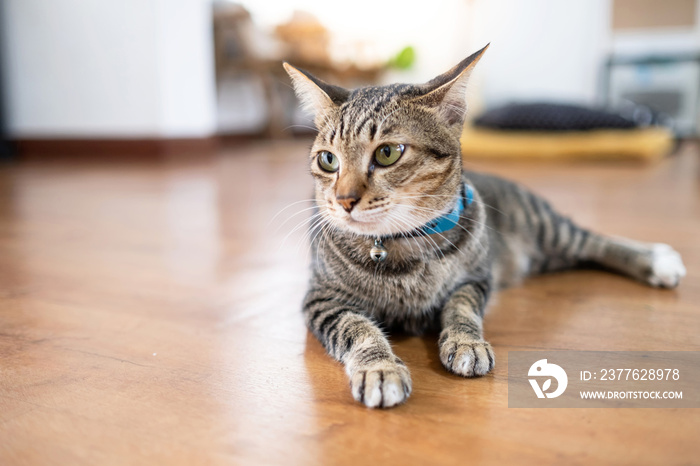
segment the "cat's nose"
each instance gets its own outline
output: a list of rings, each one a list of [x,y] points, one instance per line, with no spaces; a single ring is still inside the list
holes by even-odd
[[[360,195],[351,194],[346,196],[336,198],[337,202],[349,213],[353,208],[359,201]]]

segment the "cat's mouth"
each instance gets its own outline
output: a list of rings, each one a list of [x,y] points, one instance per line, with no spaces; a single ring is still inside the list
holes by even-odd
[[[414,209],[407,206],[391,206],[380,209],[354,209],[349,213],[341,210],[340,212],[336,211],[334,218],[341,228],[357,234],[369,236],[388,236],[399,235],[412,232],[428,222],[432,218],[426,218]]]

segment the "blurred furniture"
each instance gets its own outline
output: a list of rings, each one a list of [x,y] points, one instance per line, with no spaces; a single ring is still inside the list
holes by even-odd
[[[689,136],[698,135],[700,128],[700,53],[687,53],[685,54],[671,54],[637,57],[611,56],[607,61],[603,72],[602,89],[603,102],[614,108],[622,108],[627,101],[646,106],[652,111],[663,113],[671,119],[674,130],[679,136]]]
[[[241,6],[233,3],[217,3],[214,9],[214,36],[217,84],[228,78],[246,76],[251,77],[262,85],[268,117],[265,132],[268,137],[281,137],[293,118],[297,103],[291,96],[289,80],[282,66],[283,59],[307,71],[326,81],[349,87],[377,83],[386,66],[378,65],[362,67],[352,63],[338,64],[331,59],[329,51],[330,33],[319,21],[309,14],[297,11],[288,22],[277,26],[274,37],[267,36],[257,30],[249,12]]]
[[[383,64],[376,64],[361,66],[353,62],[337,63],[330,56],[329,49],[331,36],[328,31],[313,15],[297,10],[289,21],[276,27],[275,32],[276,36],[283,44],[285,58],[297,67],[304,69],[321,78],[334,84],[350,87],[355,87],[362,85],[376,84],[387,67]],[[363,44],[354,44],[360,46]]]
[[[523,104],[512,104],[490,110],[476,118],[472,127],[466,127],[462,137],[462,153],[468,158],[483,157],[487,158],[536,159],[564,160],[569,159],[631,159],[645,161],[658,160],[670,152],[674,144],[673,133],[667,128],[642,125],[617,113],[577,105],[546,103],[527,103]]]
[[[673,135],[668,129],[657,127],[626,130],[603,129],[591,131],[543,132],[503,131],[466,126],[463,132],[461,140],[462,153],[466,160],[476,158],[521,160],[525,159],[552,160],[621,160],[652,161],[659,160],[670,152],[674,146]]]
[[[288,78],[281,65],[281,59],[274,57],[265,57],[256,50],[254,31],[254,26],[249,12],[241,6],[236,4],[217,4],[214,10],[214,34],[216,71],[217,83],[226,78],[248,75],[259,81],[263,88],[268,117],[268,122],[264,132],[269,136],[278,137],[282,135],[286,119],[286,113],[276,81],[286,82]]]

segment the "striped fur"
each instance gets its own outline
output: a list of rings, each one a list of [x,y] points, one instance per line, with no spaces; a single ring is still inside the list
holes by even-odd
[[[465,110],[464,81],[483,49],[444,74],[423,85],[395,85],[344,91],[287,65],[298,93],[314,108],[319,133],[311,150],[310,167],[316,182],[317,211],[311,228],[313,264],[311,284],[303,305],[307,326],[333,357],[345,365],[354,398],[370,407],[389,407],[405,402],[412,390],[408,367],[393,353],[384,331],[392,329],[418,334],[430,330],[440,330],[438,343],[441,362],[449,372],[468,377],[484,375],[494,368],[495,358],[492,348],[483,338],[483,317],[491,294],[498,288],[514,284],[528,276],[595,263],[655,286],[675,287],[685,272],[679,255],[669,247],[608,238],[580,227],[558,213],[544,200],[517,184],[496,177],[462,171],[459,140]],[[465,182],[475,188],[474,201],[463,212],[457,227],[441,234],[418,236],[407,234],[453,208]],[[388,167],[378,166],[373,155],[376,148],[387,143],[405,144],[406,150],[397,163]],[[332,174],[321,169],[316,158],[319,151],[330,151],[340,159],[340,169]],[[376,236],[391,237],[383,242],[389,254],[385,262],[375,263],[368,255]],[[357,201],[349,211],[338,203],[341,191],[352,194]]]

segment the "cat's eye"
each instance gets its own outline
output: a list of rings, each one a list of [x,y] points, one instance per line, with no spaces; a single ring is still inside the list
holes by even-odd
[[[398,161],[405,149],[405,146],[402,144],[385,144],[378,147],[375,151],[375,159],[378,164],[382,166],[388,166],[393,164]]]
[[[317,157],[318,163],[321,169],[328,172],[334,172],[338,171],[339,167],[339,161],[337,157],[333,154],[328,151],[320,151]]]

